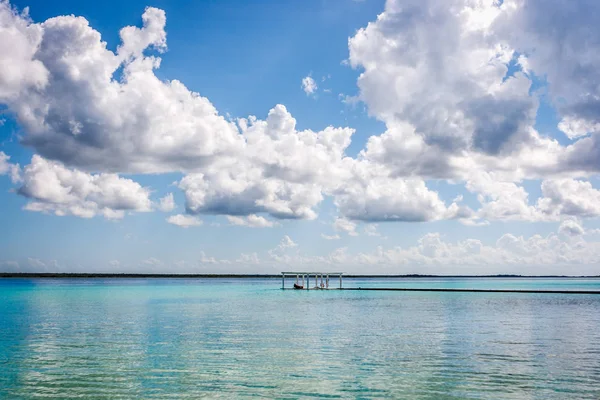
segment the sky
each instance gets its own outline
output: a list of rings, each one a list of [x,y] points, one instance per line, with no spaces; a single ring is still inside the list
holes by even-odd
[[[331,270],[367,274],[450,274],[600,275],[600,68],[600,3],[594,0],[443,0],[171,1],[84,1],[0,0],[0,272],[270,273],[288,270]]]

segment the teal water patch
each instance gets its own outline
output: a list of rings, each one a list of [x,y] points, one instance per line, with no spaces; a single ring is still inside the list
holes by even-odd
[[[0,398],[198,398],[203,397],[330,398],[493,399],[537,398],[550,399],[579,398],[600,399],[600,296],[588,295],[320,291],[281,291],[281,279],[1,279],[0,286]],[[600,290],[599,279],[506,279],[420,278],[416,279],[344,279],[344,286],[387,286],[461,288]]]

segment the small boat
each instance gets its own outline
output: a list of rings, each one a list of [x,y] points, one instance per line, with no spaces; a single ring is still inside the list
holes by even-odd
[[[296,283],[294,283],[293,288],[296,289],[304,289],[304,286],[302,285],[300,285]]]

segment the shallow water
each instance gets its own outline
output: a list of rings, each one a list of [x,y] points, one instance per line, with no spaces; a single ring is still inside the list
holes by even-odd
[[[408,292],[305,291],[281,291],[279,279],[0,279],[0,398],[162,398],[240,397],[293,398],[317,396],[331,398],[494,399],[531,399],[600,398],[600,295]],[[359,286],[546,289],[567,290],[600,290],[599,279],[380,279],[344,280],[344,286]]]

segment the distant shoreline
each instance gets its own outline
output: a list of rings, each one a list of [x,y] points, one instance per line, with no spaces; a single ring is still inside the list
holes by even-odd
[[[129,279],[142,278],[210,278],[251,279],[260,278],[269,279],[281,278],[281,274],[147,274],[125,273],[4,273],[0,272],[0,278],[125,278]],[[600,275],[593,275],[589,276],[583,275],[576,276],[564,275],[519,275],[509,274],[487,275],[427,275],[415,274],[393,275],[345,274],[344,274],[344,278],[566,278],[596,278],[600,279]]]

